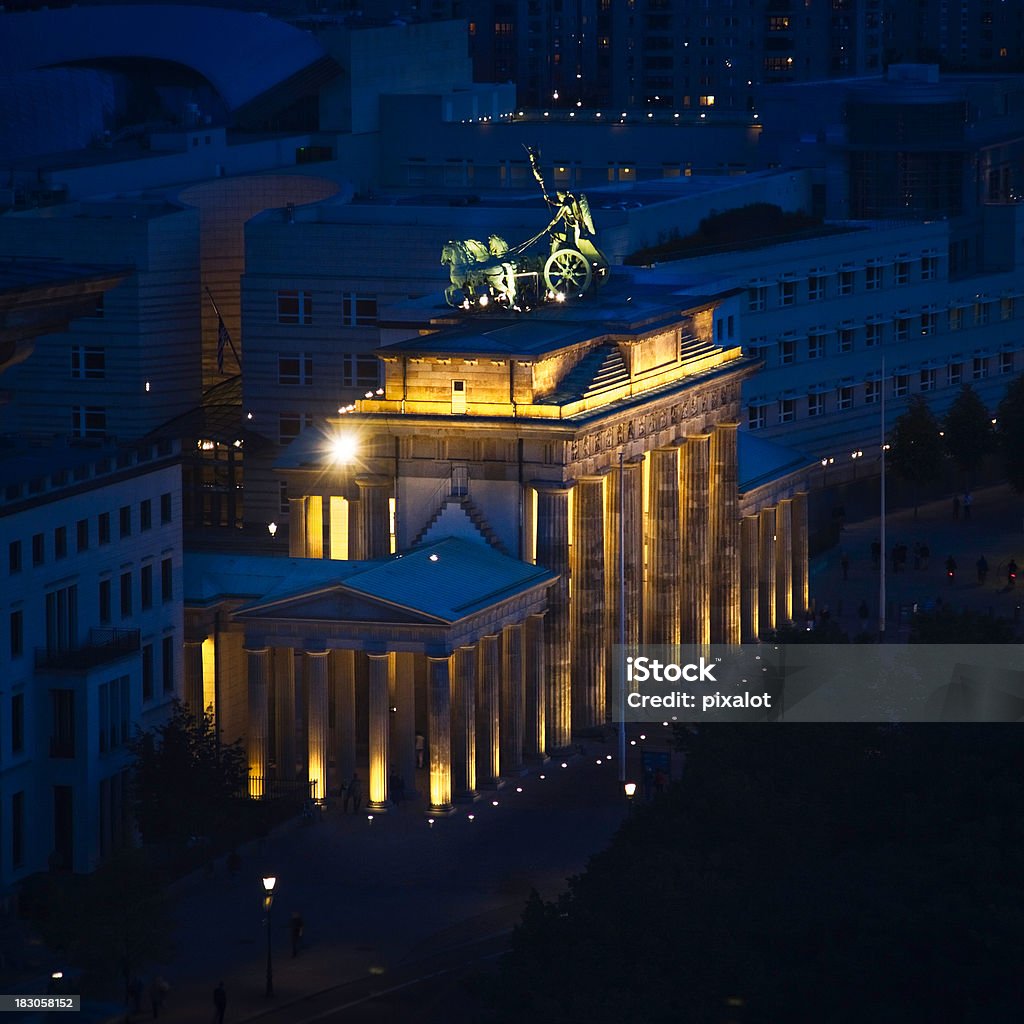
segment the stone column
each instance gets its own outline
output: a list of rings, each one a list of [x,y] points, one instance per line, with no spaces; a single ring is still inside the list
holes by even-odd
[[[778,626],[787,625],[793,618],[792,597],[792,568],[793,560],[791,526],[791,499],[781,499],[777,507],[776,528],[776,619]]]
[[[476,691],[478,651],[476,645],[467,645],[457,649],[455,653],[455,670],[453,712],[452,747],[453,788],[458,800],[473,800],[476,796]]]
[[[440,657],[428,656],[428,691],[427,695],[429,764],[429,812],[433,814],[446,814],[452,810],[451,788],[451,689],[450,656]]]
[[[680,638],[680,605],[681,547],[679,447],[655,449],[649,453],[651,461],[648,512],[648,587],[645,603],[647,618],[646,642],[652,644],[677,644]]]
[[[808,497],[806,492],[800,492],[793,496],[791,510],[792,580],[793,617],[805,616],[809,606],[808,508]]]
[[[328,793],[328,703],[329,651],[305,651],[305,665],[307,700],[308,776],[312,798],[316,800],[326,800]]]
[[[756,514],[743,517],[741,528],[741,570],[742,574],[741,597],[741,630],[742,642],[747,643],[755,642],[759,635],[759,519]]]
[[[277,778],[291,780],[295,778],[296,752],[296,693],[294,663],[294,654],[291,648],[275,650],[274,663],[275,723]]]
[[[368,694],[369,770],[369,791],[368,808],[379,811],[387,809],[387,789],[389,769],[389,737],[390,725],[389,696],[392,659],[388,653],[369,653],[368,657],[369,667]]]
[[[311,495],[306,498],[306,557],[313,558],[323,558],[323,500],[321,495]]]
[[[531,761],[543,761],[546,747],[545,653],[543,613],[528,616],[524,628],[525,695],[524,712],[525,723],[523,743],[524,757]]]
[[[390,531],[389,502],[391,483],[391,478],[379,475],[360,477],[356,479],[360,494],[359,510],[361,517],[362,549],[361,557],[368,559],[384,557],[390,554]]]
[[[682,492],[683,518],[683,581],[681,605],[681,636],[683,642],[706,646],[710,641],[710,576],[711,566],[709,489],[711,442],[708,433],[687,438],[683,451]]]
[[[738,508],[738,486],[737,423],[725,423],[716,425],[711,440],[710,522],[711,530],[711,616],[710,641],[714,644],[739,644],[741,635],[740,612],[740,520]]]
[[[355,654],[354,650],[339,650],[334,653],[335,681],[335,760],[339,783],[347,783],[356,769],[356,745]]]
[[[574,732],[593,729],[604,725],[606,708],[605,689],[606,654],[605,573],[605,485],[603,476],[578,478],[573,496],[572,595],[572,727]]]
[[[644,527],[643,500],[643,471],[644,455],[624,462],[623,473],[624,499],[623,503],[625,555],[624,559],[625,579],[625,630],[627,646],[637,646],[643,642],[644,630]],[[618,639],[618,623],[616,622],[614,636]]]
[[[519,774],[522,769],[523,739],[524,676],[522,654],[522,632],[519,624],[504,627],[502,639],[501,724],[501,749],[500,760],[502,773],[507,776]]]
[[[184,661],[185,699],[192,717],[198,722],[202,722],[204,708],[203,640],[186,639],[184,645]]]
[[[569,583],[568,509],[571,484],[539,482],[534,484],[538,494],[537,515],[537,563],[557,574],[560,579],[548,590],[549,600],[548,613],[545,619],[546,637],[546,661],[548,676],[546,721],[548,750],[566,749],[571,743],[572,712]]]
[[[268,767],[268,749],[269,715],[268,710],[270,671],[270,650],[266,647],[246,648],[247,660],[247,688],[248,722],[246,743],[249,778],[249,795],[256,798],[264,796]]]
[[[501,765],[500,749],[501,744],[500,695],[501,663],[498,635],[489,635],[480,640],[478,651],[478,680],[479,768],[478,779],[480,785],[493,787],[499,784]]]
[[[760,510],[759,517],[759,626],[761,631],[775,630],[776,624],[776,506],[771,506]]]
[[[304,496],[297,498],[289,498],[289,557],[306,557],[306,500]]]

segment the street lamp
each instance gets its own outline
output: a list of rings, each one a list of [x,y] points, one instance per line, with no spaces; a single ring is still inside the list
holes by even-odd
[[[271,914],[274,892],[277,880],[276,876],[263,876],[262,881],[265,892],[264,899],[264,909],[266,914],[267,940],[266,985],[266,997],[274,996],[271,941],[272,930],[271,925]]]
[[[623,786],[627,802],[630,815],[632,813],[633,803],[637,786],[636,782],[630,781],[629,782],[625,782]]]

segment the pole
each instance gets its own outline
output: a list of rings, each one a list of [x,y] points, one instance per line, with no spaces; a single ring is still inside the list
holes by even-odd
[[[267,913],[266,917],[267,925],[267,951],[266,974],[266,996],[271,998],[274,994],[273,983],[272,955],[271,942],[272,929],[271,926],[271,916],[273,897],[271,893],[266,896]]]
[[[224,324],[223,318],[211,291],[210,292],[209,286],[205,286],[205,289],[212,306],[218,318],[219,326]],[[225,330],[225,335],[239,369],[241,371],[241,365],[240,360],[232,339],[230,333]]]
[[[625,651],[625,552],[624,547],[625,533],[624,510],[624,451],[620,450],[619,455],[619,581],[618,636],[622,666],[619,698],[620,727],[619,734],[619,782],[626,783],[626,694]]]
[[[879,599],[879,640],[884,643],[886,630],[886,462],[885,409],[885,362],[883,354],[881,366],[881,381],[880,441],[881,463],[880,496],[880,543],[881,547]]]

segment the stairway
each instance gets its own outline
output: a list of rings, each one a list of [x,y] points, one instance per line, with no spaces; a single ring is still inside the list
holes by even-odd
[[[493,548],[503,554],[509,554],[504,545],[489,525],[483,515],[469,497],[448,496],[441,503],[432,517],[415,538],[412,546],[416,547],[425,542],[428,538],[432,530],[445,513],[448,508],[453,506],[458,507],[480,535],[481,539]]]
[[[558,403],[589,397],[602,391],[629,383],[629,371],[617,344],[607,343],[598,347],[583,357],[562,380],[549,400]]]

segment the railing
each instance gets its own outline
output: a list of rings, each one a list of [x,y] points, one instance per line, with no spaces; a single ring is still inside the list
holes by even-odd
[[[140,650],[140,629],[110,628],[92,628],[90,632],[88,641],[80,647],[59,649],[39,648],[35,649],[35,668],[57,671],[82,671],[108,663]]]

